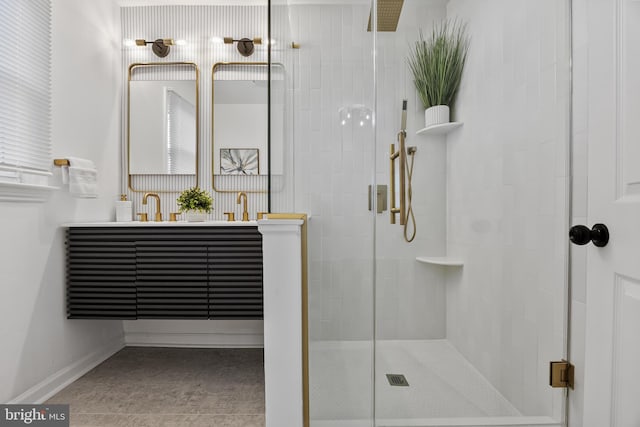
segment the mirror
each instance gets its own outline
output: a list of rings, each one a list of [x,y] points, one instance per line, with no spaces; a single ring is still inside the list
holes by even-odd
[[[281,175],[283,171],[284,105],[284,82],[282,65],[272,65],[271,96],[271,159],[269,163],[268,90],[268,63],[218,63],[213,66],[212,75],[212,146],[213,186],[215,191],[220,192],[244,191],[249,192],[266,192],[266,178],[271,170],[271,175]]]
[[[198,68],[194,63],[150,63],[131,65],[129,69],[128,107],[128,171],[131,185],[131,175],[193,175],[197,177],[197,167],[199,120]]]

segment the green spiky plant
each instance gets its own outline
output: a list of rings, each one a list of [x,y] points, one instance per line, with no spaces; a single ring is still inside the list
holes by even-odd
[[[466,25],[461,24],[457,21],[444,21],[439,24],[435,25],[429,38],[425,39],[422,32],[410,51],[408,60],[409,66],[413,74],[415,86],[425,109],[439,105],[453,106],[460,84],[467,55],[470,40],[466,32]]]
[[[213,200],[209,193],[197,187],[193,187],[183,191],[178,198],[177,201],[178,206],[181,212],[193,211],[203,213],[210,213],[212,209],[212,204]]]

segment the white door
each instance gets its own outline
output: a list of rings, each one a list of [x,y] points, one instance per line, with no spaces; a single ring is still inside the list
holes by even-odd
[[[587,0],[588,21],[589,123],[588,137],[589,151],[589,228],[595,223],[606,223],[610,232],[610,241],[606,247],[598,248],[590,244],[587,263],[587,307],[586,330],[584,427],[640,427],[640,0]]]

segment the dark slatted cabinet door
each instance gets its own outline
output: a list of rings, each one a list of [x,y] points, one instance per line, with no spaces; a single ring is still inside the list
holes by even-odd
[[[67,234],[67,317],[71,319],[136,319],[135,260],[135,250],[133,242],[115,233],[109,228],[69,228]]]
[[[262,237],[255,227],[220,227],[210,241],[208,246],[209,268],[209,318],[214,319],[263,319]]]
[[[136,243],[137,278],[136,278],[138,318],[157,319],[208,319],[208,288],[207,247],[205,243],[196,241],[175,239],[165,240],[157,240],[149,237]]]

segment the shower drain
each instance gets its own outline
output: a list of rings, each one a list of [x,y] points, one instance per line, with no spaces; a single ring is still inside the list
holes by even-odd
[[[391,386],[409,386],[409,384],[406,379],[404,375],[400,374],[386,374],[386,376]]]

